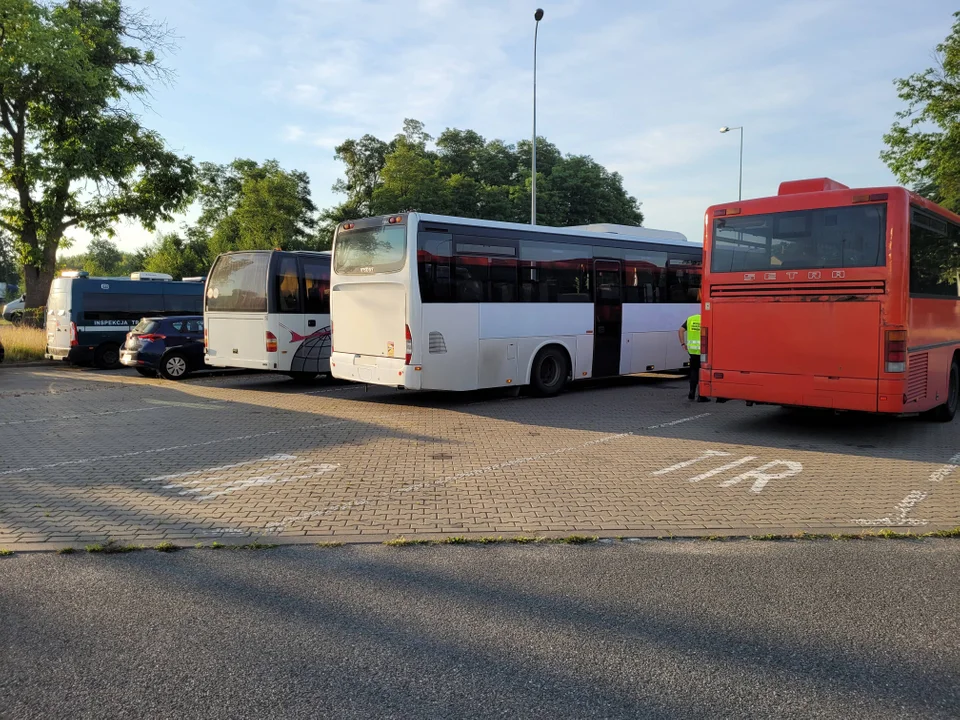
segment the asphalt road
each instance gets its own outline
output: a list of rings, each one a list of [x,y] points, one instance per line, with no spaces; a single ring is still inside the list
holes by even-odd
[[[588,546],[289,547],[260,551],[192,550],[166,555],[153,551],[110,556],[31,554],[0,558],[0,716],[6,718],[496,718],[821,717],[852,718],[957,717],[960,713],[960,634],[958,630],[960,541],[758,542],[651,541]]]

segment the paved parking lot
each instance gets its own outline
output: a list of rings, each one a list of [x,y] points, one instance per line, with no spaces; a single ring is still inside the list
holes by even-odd
[[[890,419],[687,401],[683,380],[631,378],[585,386],[548,400],[489,393],[415,394],[362,386],[319,384],[305,387],[270,375],[219,375],[176,384],[132,375],[46,366],[0,370],[0,547],[27,549],[114,539],[144,543],[258,537],[283,540],[380,540],[394,536],[550,534],[583,533],[631,536],[857,530],[886,527],[925,531],[960,526],[960,421],[946,426],[917,419]]]

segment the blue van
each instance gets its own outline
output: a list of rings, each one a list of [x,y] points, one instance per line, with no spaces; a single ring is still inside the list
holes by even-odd
[[[46,308],[46,326],[47,340],[45,358],[63,360],[82,365],[93,364],[100,368],[120,368],[120,349],[129,333],[144,316],[202,315],[204,283],[196,281],[175,281],[167,274],[139,272],[125,278],[91,277],[84,271],[66,271],[53,280]]]

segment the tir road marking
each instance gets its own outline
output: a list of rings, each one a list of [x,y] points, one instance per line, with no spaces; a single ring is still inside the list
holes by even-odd
[[[338,504],[288,517],[280,521],[268,523],[264,528],[265,532],[281,533],[285,531],[288,525],[300,524],[317,518],[358,507],[372,505],[390,496],[409,493],[428,488],[440,487],[458,480],[480,475],[500,469],[533,462],[545,458],[619,440],[628,437],[635,436],[637,431],[631,431],[606,436],[577,445],[544,452],[531,456],[511,460],[482,467],[475,470],[462,472],[430,482],[417,483],[393,490],[388,490],[368,499],[359,499]],[[706,417],[712,413],[703,413],[697,415],[642,428],[639,430],[651,430],[669,427]]]
[[[211,472],[216,472],[233,469],[259,463],[271,461],[292,460],[296,459],[296,456],[281,454],[277,454],[255,460],[203,469],[190,471],[174,474],[145,478],[140,482],[156,482],[196,476]]]
[[[745,480],[754,480],[750,492],[760,493],[770,480],[777,480],[792,476],[802,472],[803,468],[801,463],[789,460],[775,460],[719,484],[720,487],[728,487],[739,483]],[[650,475],[658,476],[672,473],[713,457],[720,457],[731,456],[729,452],[712,450],[708,450],[696,457],[653,472]],[[713,477],[756,460],[758,456],[745,456],[689,478],[687,482],[696,482]],[[776,468],[780,468],[775,472],[768,472]]]
[[[929,492],[921,490],[914,490],[909,493],[896,507],[892,516],[874,519],[853,519],[852,523],[863,526],[916,526],[925,525],[929,522],[924,519],[917,519],[907,517],[911,510],[928,496]],[[947,478],[960,467],[960,452],[951,457],[948,462],[932,472],[928,479],[929,483],[938,483]]]
[[[300,427],[293,429],[276,430],[242,436],[238,436],[176,446],[149,449],[113,455],[80,459],[3,471],[0,471],[0,476],[3,476],[67,466],[79,465],[108,460],[121,459],[149,454],[202,447],[225,443],[247,440],[306,430],[321,429],[351,423],[345,420],[328,423]]]

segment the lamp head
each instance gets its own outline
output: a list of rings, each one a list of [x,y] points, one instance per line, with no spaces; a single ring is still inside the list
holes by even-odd
[[[535,17],[535,21],[538,22],[543,18],[544,14],[543,8],[542,10],[538,8],[535,12],[534,17]]]

